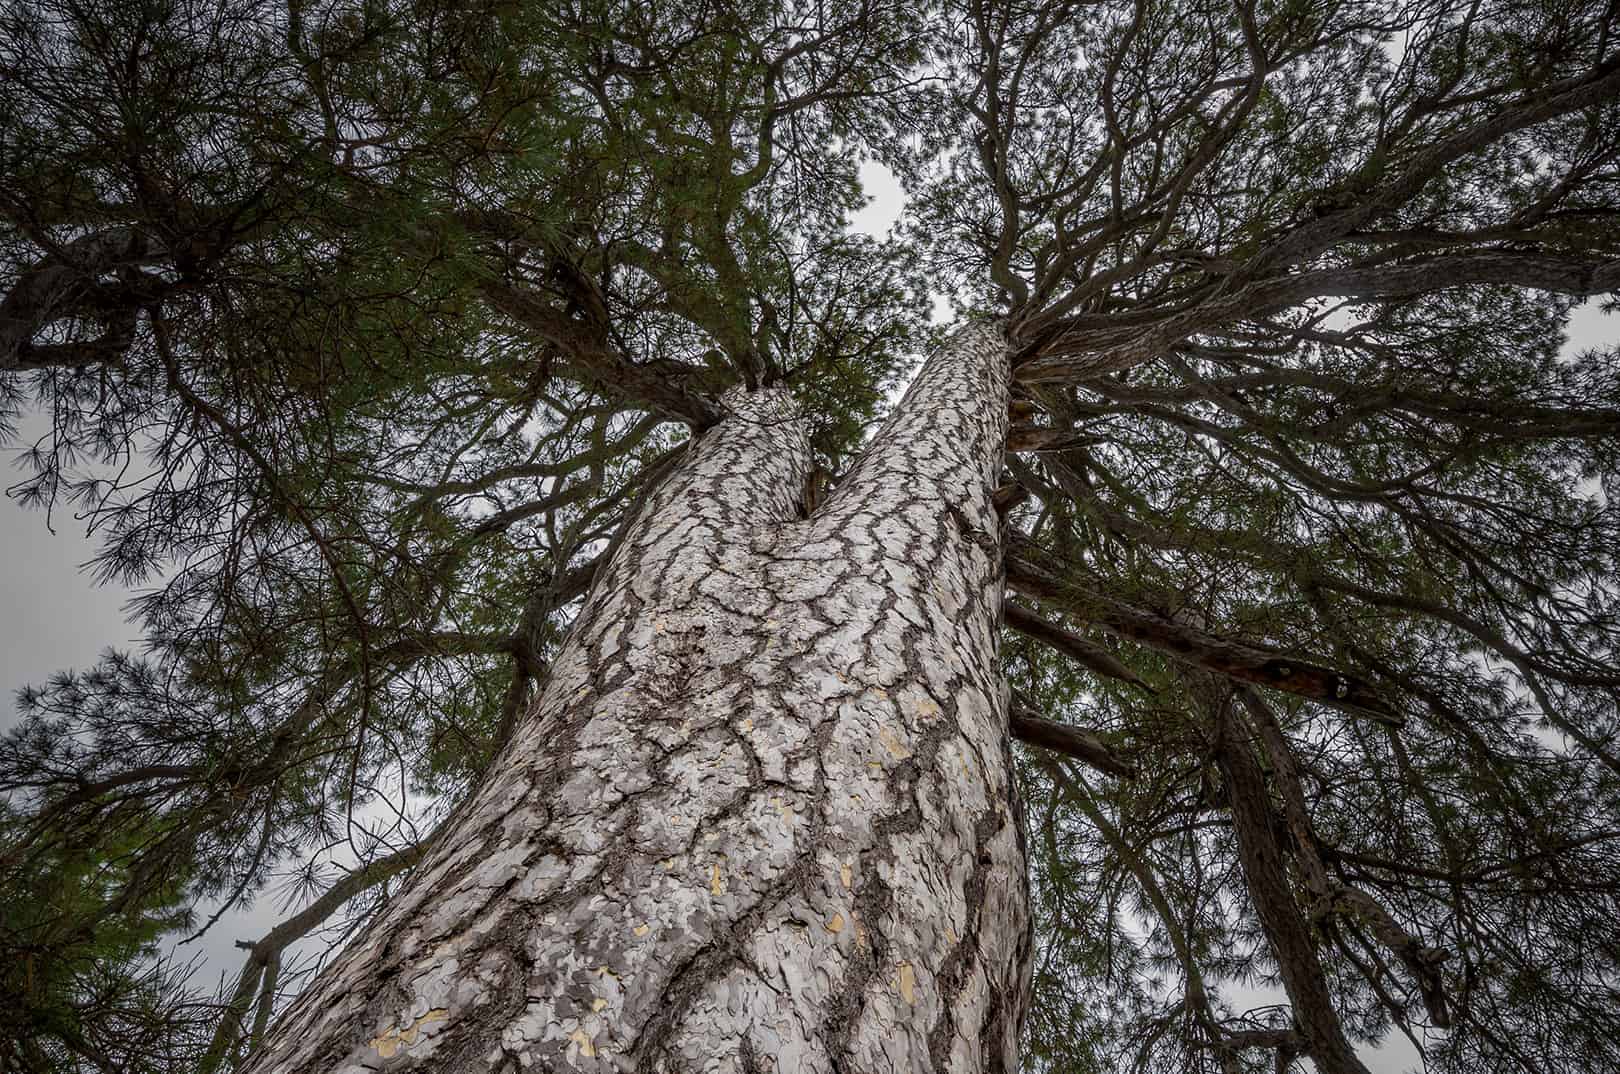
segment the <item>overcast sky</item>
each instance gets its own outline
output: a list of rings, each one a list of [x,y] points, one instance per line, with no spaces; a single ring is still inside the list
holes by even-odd
[[[15,722],[14,693],[25,684],[41,682],[60,669],[88,667],[107,647],[138,648],[139,632],[125,621],[121,610],[131,594],[116,587],[94,585],[82,568],[95,554],[96,541],[86,536],[85,525],[67,510],[58,510],[51,520],[55,533],[47,529],[44,512],[25,511],[7,496],[0,507],[0,659],[0,728]],[[243,961],[233,942],[258,938],[287,912],[275,891],[251,911],[227,917],[201,941],[181,950],[183,954],[198,953],[204,958],[196,983],[211,986],[222,974],[233,980]],[[876,197],[851,223],[858,230],[880,235],[897,219],[902,204],[897,185],[880,167],[865,166],[862,177]],[[1620,318],[1604,316],[1593,302],[1580,309],[1571,323],[1571,350],[1620,342]],[[1377,1071],[1399,1071],[1411,1065],[1416,1057],[1409,1044],[1397,1037],[1372,1062]],[[0,445],[6,463],[16,460],[18,443]],[[46,426],[30,422],[22,435],[39,435]],[[8,465],[7,486],[25,473]]]

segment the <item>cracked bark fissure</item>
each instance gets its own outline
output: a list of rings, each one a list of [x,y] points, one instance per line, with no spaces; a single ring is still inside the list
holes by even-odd
[[[1012,1071],[1028,988],[1029,934],[1023,842],[1011,781],[1005,689],[995,659],[1003,583],[992,492],[1006,437],[1007,350],[998,330],[971,325],[933,356],[850,474],[808,520],[796,517],[811,453],[790,398],[779,390],[727,397],[732,415],[700,437],[684,462],[648,501],[594,587],[542,693],[482,785],[451,819],[406,887],[300,997],[245,1068],[252,1074],[404,1070]]]

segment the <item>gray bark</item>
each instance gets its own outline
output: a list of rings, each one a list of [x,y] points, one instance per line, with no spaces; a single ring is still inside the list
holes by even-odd
[[[1007,353],[998,331],[970,326],[933,357],[849,476],[807,520],[799,508],[810,456],[802,424],[785,392],[729,396],[731,416],[704,434],[636,518],[593,589],[543,691],[481,786],[450,821],[405,889],[292,1006],[245,1068],[254,1074],[398,1070],[1011,1071],[1028,990],[1029,944],[1025,857],[1010,768],[1006,690],[996,663],[1002,584],[998,521],[990,499],[1006,442]]]

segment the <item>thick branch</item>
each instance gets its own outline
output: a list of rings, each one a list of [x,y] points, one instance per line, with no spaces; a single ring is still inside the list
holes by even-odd
[[[1212,331],[1240,321],[1249,321],[1320,298],[1396,299],[1465,286],[1495,285],[1524,287],[1585,297],[1620,289],[1620,260],[1560,256],[1503,249],[1490,249],[1413,258],[1395,263],[1328,268],[1256,280],[1219,297],[1193,298],[1186,307],[1142,327],[1121,327],[1117,317],[1076,318],[1059,324],[1031,357],[1017,365],[1015,379],[1022,383],[1075,383],[1154,360],[1196,333]]]
[[[309,906],[279,924],[255,943],[238,943],[250,953],[201,1066],[204,1073],[216,1070],[237,1047],[243,1034],[242,1021],[256,993],[261,997],[251,1039],[256,1046],[262,1035],[269,1005],[272,1001],[281,954],[284,949],[320,925],[350,899],[417,864],[436,832],[412,845],[349,871]]]
[[[1011,710],[1011,733],[1015,739],[1075,758],[1104,773],[1122,778],[1135,778],[1137,769],[1117,756],[1095,733],[1044,718],[1025,706],[1014,704]]]
[[[1244,682],[1265,686],[1395,726],[1404,725],[1404,718],[1376,694],[1369,684],[1311,658],[1302,658],[1261,645],[1220,638],[1167,618],[1146,612],[1060,579],[1023,558],[1009,554],[1006,561],[1008,583],[1018,592],[1052,603],[1115,634],[1163,652],[1176,660]]]
[[[1216,757],[1227,786],[1243,875],[1257,914],[1273,952],[1297,1023],[1307,1042],[1308,1053],[1325,1074],[1369,1074],[1346,1037],[1331,997],[1310,929],[1288,879],[1283,850],[1272,823],[1272,811],[1262,772],[1246,741],[1233,736],[1229,703],[1222,703],[1217,719],[1221,722]]]
[[[1139,686],[1145,689],[1151,689],[1139,676],[1105,648],[1045,620],[1033,612],[1010,600],[1003,608],[1006,625],[1026,636],[1043,643],[1073,660],[1092,672]]]
[[[627,402],[644,404],[656,411],[703,430],[722,419],[725,413],[712,401],[689,391],[683,382],[691,371],[675,363],[644,365],[630,361],[605,342],[591,338],[584,325],[547,305],[529,292],[502,281],[486,280],[479,285],[482,293],[495,309],[559,348],[576,367],[581,378],[593,386]]]
[[[134,336],[136,316],[141,303],[152,298],[140,288],[100,282],[107,273],[145,262],[144,237],[128,227],[84,235],[22,271],[0,303],[0,371],[81,365],[115,359],[127,350]],[[94,340],[63,343],[36,344],[35,339],[46,327],[61,320],[86,318],[103,320],[106,332]]]
[[[1442,1029],[1452,1025],[1439,965],[1447,959],[1447,951],[1427,946],[1401,926],[1381,903],[1365,891],[1330,879],[1321,856],[1319,842],[1310,821],[1294,751],[1269,708],[1253,689],[1240,690],[1240,697],[1258,728],[1260,742],[1271,764],[1275,782],[1281,793],[1284,819],[1293,835],[1302,877],[1317,900],[1317,913],[1334,911],[1365,923],[1370,930],[1412,973],[1432,1021]]]

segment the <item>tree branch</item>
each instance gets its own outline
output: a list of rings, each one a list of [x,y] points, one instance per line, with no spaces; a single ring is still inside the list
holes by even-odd
[[[1135,767],[1119,758],[1103,740],[1093,732],[1043,718],[1026,706],[1013,704],[1010,719],[1012,737],[1020,741],[1070,756],[1106,774],[1127,779],[1135,778],[1138,773]]]
[[[1265,686],[1398,727],[1404,725],[1404,717],[1382,700],[1369,684],[1352,675],[1338,671],[1313,658],[1303,658],[1257,644],[1231,641],[1129,606],[1060,579],[1015,554],[1006,558],[1008,584],[1021,593],[1052,603],[1115,634],[1163,652],[1181,662],[1245,682]]]

